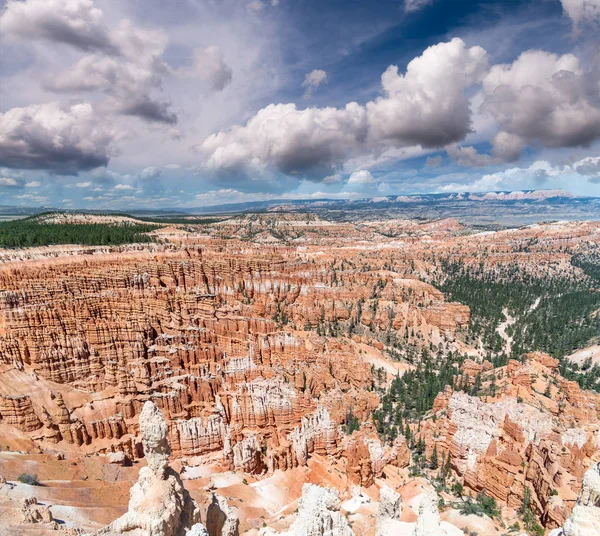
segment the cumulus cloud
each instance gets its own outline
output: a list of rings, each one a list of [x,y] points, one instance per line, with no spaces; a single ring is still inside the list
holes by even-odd
[[[453,146],[447,148],[447,152],[460,166],[485,166],[517,161],[526,146],[553,148],[566,147],[587,147],[600,137],[600,101],[598,97],[599,78],[597,72],[584,70],[577,57],[571,54],[558,55],[539,50],[523,52],[513,64],[502,64],[493,66],[483,80],[481,111],[493,117],[500,131],[493,137],[491,154],[481,154],[472,146],[459,147]]]
[[[18,181],[13,178],[7,177],[0,177],[0,187],[20,187],[21,185]]]
[[[333,166],[341,166],[347,157],[365,140],[367,133],[366,110],[356,103],[350,103],[344,108],[308,108],[300,111],[295,104],[272,104],[261,110],[243,126],[238,125],[210,136],[196,149],[205,157],[205,166],[210,170],[238,172],[248,169],[261,171],[267,168],[293,175],[305,175],[318,178],[328,175]]]
[[[160,169],[154,166],[150,166],[143,169],[139,174],[139,178],[143,180],[147,180],[154,179],[160,176],[162,172],[161,171]]]
[[[88,188],[92,185],[91,181],[87,181],[83,182],[79,182],[75,184],[76,187],[81,188]]]
[[[600,177],[600,157],[587,157],[577,162],[573,167],[578,173],[584,175],[596,175]]]
[[[447,148],[447,154],[457,163],[462,166],[468,167],[487,166],[501,163],[502,160],[484,153],[479,153],[473,146],[464,146],[462,147],[452,146]]]
[[[315,90],[321,85],[327,82],[328,76],[327,72],[321,69],[315,69],[306,75],[302,85],[305,89],[304,98],[306,99],[310,98]]]
[[[25,182],[25,187],[28,188],[36,188],[41,186],[41,182],[39,181],[30,181],[26,183]]]
[[[351,174],[347,182],[347,183],[352,185],[357,184],[374,184],[375,180],[372,174],[367,170],[360,170]]]
[[[170,109],[170,102],[153,94],[162,90],[163,75],[167,72],[167,67],[161,58],[167,44],[165,33],[137,28],[129,20],[124,20],[107,34],[112,48],[82,57],[75,64],[63,71],[47,78],[44,85],[46,89],[56,92],[68,92],[101,91],[108,96],[98,107],[106,111],[135,116],[150,122],[173,124],[177,122],[177,117]]]
[[[81,103],[64,106],[55,102],[10,109],[0,116],[0,159],[6,167],[25,169],[42,169],[57,173],[77,175],[81,171],[107,165],[113,151],[112,146],[115,135],[113,131],[95,115],[92,106],[86,103]]]
[[[418,145],[428,148],[439,147],[462,140],[470,130],[471,115],[467,96],[465,90],[482,79],[487,69],[487,53],[479,46],[468,48],[461,39],[455,37],[452,41],[431,46],[407,65],[406,75],[399,74],[397,66],[390,66],[381,77],[385,96],[367,104],[370,137],[378,141],[384,140],[399,146]]]
[[[182,68],[175,71],[177,75],[184,78],[193,78],[201,80],[211,89],[215,91],[221,91],[231,82],[233,74],[231,67],[225,61],[222,49],[218,46],[213,45],[205,48],[196,48],[194,51],[193,63],[190,68]]]
[[[48,91],[78,93],[88,91],[101,91],[108,96],[95,107],[100,110],[134,116],[150,122],[173,124],[177,122],[177,117],[170,109],[170,102],[153,94],[162,90],[162,79],[168,68],[161,58],[167,44],[167,37],[162,31],[148,30],[136,27],[130,20],[124,20],[110,29],[103,23],[103,11],[95,7],[92,0],[26,0],[22,2],[10,1],[0,19],[0,28],[8,37],[51,41],[64,44],[89,53],[65,70],[47,77],[43,85]]]
[[[524,52],[513,64],[494,65],[483,81],[484,100],[482,108],[494,117],[500,128],[499,136],[493,145],[500,158],[503,151],[513,158],[525,144],[536,144],[548,147],[564,147],[587,146],[600,137],[600,109],[597,97],[598,81],[590,79],[593,75],[583,69],[577,57],[571,54],[559,55],[537,50]]]
[[[565,12],[571,19],[576,30],[583,24],[595,23],[597,24],[600,20],[600,0],[561,0],[562,7]]]
[[[134,187],[128,184],[118,184],[114,186],[114,190],[134,190]]]
[[[243,126],[239,125],[212,135],[195,148],[204,158],[207,169],[232,172],[244,169],[263,170],[268,169],[309,178],[328,176],[343,164],[347,158],[389,147],[406,147],[418,145],[429,148],[443,146],[463,139],[470,129],[470,110],[466,90],[484,76],[487,65],[487,55],[481,47],[467,47],[459,38],[427,48],[423,54],[410,62],[405,75],[400,74],[395,66],[389,67],[382,77],[384,95],[364,106],[351,102],[343,108],[313,108],[298,109],[295,104],[272,104],[261,110]]]
[[[0,20],[0,32],[9,37],[13,36],[29,39],[41,39],[69,45],[84,51],[95,51],[100,50],[114,52],[113,46],[106,30],[102,23],[103,14],[101,10],[95,7],[92,0],[70,0],[66,2],[62,0],[30,0],[22,1],[10,0],[7,4]]]

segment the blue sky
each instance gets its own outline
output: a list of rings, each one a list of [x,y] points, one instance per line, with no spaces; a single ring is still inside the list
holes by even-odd
[[[200,206],[276,198],[347,198],[411,193],[563,188],[576,195],[600,195],[600,0],[475,1],[465,0],[173,0],[12,0],[2,2],[0,53],[0,204],[114,209]]]

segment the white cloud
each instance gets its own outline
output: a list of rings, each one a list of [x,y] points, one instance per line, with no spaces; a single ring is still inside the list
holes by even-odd
[[[584,184],[588,181],[594,184],[596,178],[600,179],[600,157],[586,157],[570,165],[552,165],[549,161],[539,160],[526,167],[514,167],[493,173],[484,175],[474,181],[466,182],[453,182],[439,187],[437,191],[446,192],[467,192],[504,191],[525,189],[550,188],[561,188],[567,185],[573,186],[573,183],[578,181]]]
[[[479,47],[467,48],[461,39],[454,40],[427,48],[423,54],[409,63],[405,75],[399,74],[397,67],[391,65],[382,76],[384,96],[363,106],[352,102],[341,108],[310,108],[299,110],[295,104],[272,104],[261,110],[243,126],[237,125],[209,137],[195,149],[205,158],[206,169],[239,173],[242,169],[271,170],[309,178],[328,176],[348,159],[386,146],[407,147],[418,145],[425,147],[440,147],[463,139],[470,129],[470,110],[466,90],[486,73],[487,59],[485,51]]]
[[[308,108],[300,111],[295,104],[272,104],[261,110],[244,126],[238,125],[208,137],[197,149],[205,158],[205,165],[209,170],[240,171],[249,168],[260,172],[269,167],[281,172],[291,174],[305,174],[323,177],[335,165],[341,165],[351,152],[359,146],[366,135],[367,125],[365,108],[355,103],[350,103],[344,108]]]
[[[465,91],[485,75],[487,68],[487,56],[485,50],[477,46],[468,48],[461,39],[455,38],[449,42],[431,46],[408,64],[405,76],[399,74],[397,66],[390,66],[381,77],[385,96],[367,104],[369,123],[369,137],[379,142],[385,141],[398,146],[420,145],[431,148],[462,140],[470,130],[470,116],[469,101]]]
[[[30,181],[25,184],[25,187],[30,188],[36,188],[41,186],[41,182],[39,181]]]
[[[0,187],[18,187],[19,183],[13,178],[5,177],[0,177]]]
[[[306,75],[304,80],[301,86],[306,88],[304,95],[304,98],[310,98],[315,90],[322,84],[327,83],[328,79],[328,73],[321,69],[315,69]]]
[[[81,188],[88,188],[92,185],[91,181],[87,181],[85,182],[79,182],[75,184],[76,187]]]
[[[13,108],[0,115],[0,159],[5,166],[24,169],[43,169],[58,173],[76,175],[79,171],[87,170],[106,165],[113,150],[112,146],[115,133],[95,114],[91,104],[83,103],[63,106],[55,102],[18,108]]]
[[[161,31],[140,29],[126,19],[110,28],[103,23],[103,12],[89,0],[26,0],[22,2],[10,1],[0,19],[0,27],[5,34],[13,38],[41,39],[67,45],[90,53],[65,70],[46,78],[45,87],[49,91],[80,93],[86,91],[101,91],[108,96],[98,102],[97,108],[126,115],[136,116],[147,121],[172,124],[177,121],[176,115],[170,111],[168,101],[157,98],[153,93],[162,89],[162,80],[167,68],[161,57],[167,45],[167,36]]]
[[[134,187],[130,185],[126,184],[118,184],[114,186],[114,190],[134,190]]]
[[[0,20],[0,31],[6,36],[14,36],[30,39],[41,39],[66,44],[85,51],[96,50],[107,50],[112,48],[106,31],[101,23],[103,16],[102,11],[95,7],[92,0],[26,0],[22,1],[8,1]]]
[[[205,48],[196,48],[194,51],[193,65],[189,68],[182,68],[175,71],[177,75],[184,78],[195,78],[201,80],[211,89],[215,91],[221,91],[231,82],[233,74],[231,67],[225,62],[223,52],[221,47],[213,45]]]
[[[600,20],[600,0],[560,0],[564,11],[572,19],[574,27],[577,30],[581,24],[592,23],[598,23]]]
[[[158,167],[152,166],[143,169],[139,174],[139,178],[143,180],[147,180],[156,178],[161,175],[161,171]]]
[[[573,166],[576,172],[583,175],[596,176],[600,177],[600,157],[586,157],[576,162]]]
[[[374,184],[375,182],[373,175],[367,170],[360,170],[351,174],[347,182],[349,184]]]
[[[600,137],[600,109],[593,88],[598,88],[598,81],[590,79],[591,75],[583,69],[577,57],[571,54],[559,55],[537,50],[522,53],[512,64],[494,65],[483,81],[485,99],[482,108],[494,117],[500,128],[500,134],[494,142],[494,149],[499,158],[514,159],[524,144],[541,144],[546,147],[565,147],[586,146]]]
[[[405,11],[408,13],[420,11],[422,9],[433,2],[433,0],[405,0],[404,4],[405,6]]]
[[[28,203],[34,203],[43,204],[48,202],[49,198],[45,196],[41,196],[34,193],[27,193],[29,194],[15,195],[14,198],[24,200]]]
[[[47,79],[45,85],[46,89],[57,92],[79,92],[101,90],[107,95],[106,99],[100,101],[99,107],[107,111],[134,116],[152,122],[171,124],[177,123],[177,117],[170,109],[169,101],[156,97],[153,93],[162,90],[163,76],[168,68],[160,58],[167,45],[166,35],[159,31],[150,31],[137,28],[130,21],[124,20],[109,33],[114,52],[107,53],[103,51],[82,57],[77,63],[63,71]]]

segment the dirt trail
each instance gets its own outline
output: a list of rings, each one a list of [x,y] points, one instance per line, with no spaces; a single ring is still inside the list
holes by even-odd
[[[515,323],[516,319],[510,315],[507,308],[503,308],[502,311],[505,317],[505,321],[498,326],[496,330],[505,342],[504,347],[504,351],[507,355],[511,355],[512,351],[512,346],[513,338],[508,335],[506,331],[507,328]]]

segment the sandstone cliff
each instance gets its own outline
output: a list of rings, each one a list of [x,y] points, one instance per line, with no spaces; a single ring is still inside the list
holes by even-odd
[[[431,456],[434,446],[440,456],[449,456],[452,467],[465,486],[476,492],[483,491],[502,503],[518,509],[521,504],[525,488],[529,488],[532,495],[532,507],[546,527],[553,528],[563,524],[576,499],[585,471],[600,458],[597,446],[597,440],[600,427],[600,396],[590,391],[584,391],[574,382],[569,382],[559,375],[557,361],[542,353],[531,353],[522,364],[513,360],[505,367],[480,372],[483,383],[481,394],[475,397],[449,388],[438,395],[433,409],[436,419],[429,419],[424,424],[422,433],[427,440],[427,456]]]

